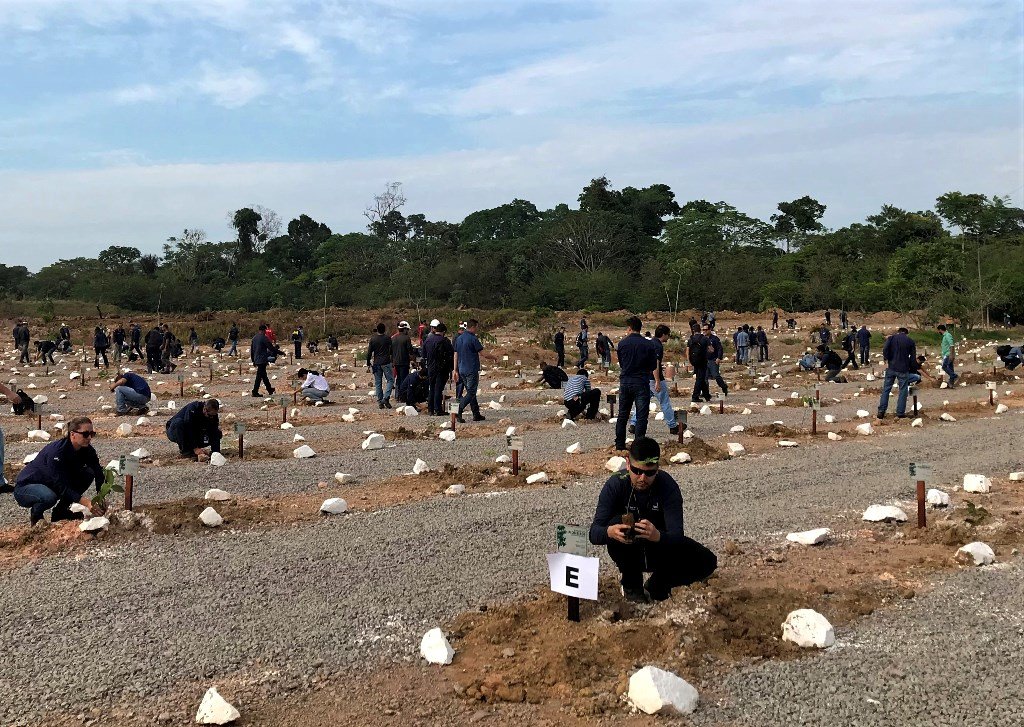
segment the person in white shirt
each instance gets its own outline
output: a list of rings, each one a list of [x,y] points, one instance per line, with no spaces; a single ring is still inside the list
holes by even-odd
[[[302,384],[294,393],[300,393],[308,401],[312,403],[326,400],[329,393],[329,385],[325,377],[318,371],[302,368],[297,371],[298,378],[305,378]]]

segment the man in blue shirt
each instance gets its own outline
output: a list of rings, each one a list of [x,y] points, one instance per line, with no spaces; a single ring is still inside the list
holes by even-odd
[[[866,324],[857,331],[857,340],[859,345],[860,361],[860,365],[867,365],[869,361],[871,334]]]
[[[205,450],[208,446],[212,452],[219,452],[222,433],[219,427],[219,400],[211,399],[194,401],[185,406],[164,425],[167,438],[178,445],[180,456],[197,461],[205,461],[209,458]]]
[[[652,388],[649,382],[653,370],[655,378],[653,389],[656,393],[663,386],[659,372],[656,352],[651,343],[641,335],[642,321],[635,315],[627,319],[628,333],[617,345],[617,355],[620,367],[618,399],[620,408],[620,415],[616,421],[615,440],[615,450],[625,450],[628,417],[627,413],[635,404],[637,412],[637,418],[635,428],[637,440],[646,436],[649,417],[649,407]]]
[[[887,339],[883,348],[883,357],[886,362],[887,366],[883,382],[877,415],[879,419],[884,418],[887,410],[890,394],[894,381],[898,382],[899,387],[896,414],[898,418],[906,418],[905,412],[909,383],[909,377],[913,369],[913,364],[916,360],[916,346],[914,341],[910,338],[908,329],[900,327],[897,332]]]
[[[602,489],[589,535],[590,542],[596,545],[607,545],[609,555],[620,571],[622,592],[628,600],[645,601],[648,597],[658,601],[668,599],[673,588],[709,578],[717,567],[717,558],[709,549],[684,535],[682,496],[678,485],[670,475],[659,469],[660,447],[655,440],[639,436],[631,445],[628,458],[628,470],[611,475]],[[643,578],[645,570],[653,573],[645,585]]]
[[[665,422],[671,434],[678,434],[678,426],[670,398],[668,382],[664,378],[664,368],[663,364],[664,352],[664,343],[668,341],[670,330],[667,325],[659,324],[655,330],[653,338],[649,340],[656,353],[657,361],[657,371],[662,384],[656,392],[654,388],[655,371],[652,371],[650,378],[652,395],[658,402],[659,407],[663,414]],[[636,411],[635,406],[630,416],[629,432],[635,431],[636,417]]]
[[[455,368],[454,377],[457,384],[461,383],[465,389],[463,395],[459,400],[459,405],[457,418],[459,422],[466,423],[462,416],[467,405],[472,409],[474,421],[482,421],[486,418],[481,414],[477,397],[480,372],[480,360],[479,353],[484,349],[476,334],[478,323],[477,319],[469,319],[466,323],[466,330],[458,336],[454,344],[455,352]]]
[[[110,390],[116,397],[116,411],[117,415],[138,414],[145,414],[151,399],[151,390],[145,379],[137,374],[125,369],[114,383]]]

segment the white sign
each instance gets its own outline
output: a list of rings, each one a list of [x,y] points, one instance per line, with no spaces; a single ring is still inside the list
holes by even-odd
[[[236,422],[234,425],[234,432],[237,434],[243,434],[246,430],[246,426],[244,422]]]
[[[456,399],[448,402],[448,412],[451,414],[458,414],[459,408],[459,403]]]
[[[509,361],[509,357],[507,355],[503,355],[502,359],[504,363]]]
[[[570,553],[584,557],[588,555],[588,550],[587,546],[589,538],[588,529],[581,526],[561,524],[556,524],[555,528],[556,540],[556,551],[563,553]]]
[[[122,455],[119,460],[119,473],[123,475],[137,476],[139,472],[140,462],[139,458],[131,455]]]
[[[916,482],[921,481],[928,483],[933,481],[931,464],[923,463],[910,463],[909,468],[911,479]]]
[[[508,437],[507,440],[509,449],[516,451],[524,451],[524,441],[522,437]]]
[[[551,587],[552,592],[594,601],[598,600],[598,588],[599,558],[588,558],[569,553],[552,553],[547,556]]]

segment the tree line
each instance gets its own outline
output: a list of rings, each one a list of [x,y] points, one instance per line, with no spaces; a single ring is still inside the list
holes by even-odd
[[[280,307],[308,309],[330,306],[435,305],[525,309],[648,310],[722,309],[748,311],[777,307],[790,311],[838,307],[865,311],[892,310],[932,320],[950,316],[971,327],[988,315],[1024,318],[1024,210],[1010,205],[1007,198],[951,191],[937,199],[933,210],[909,211],[887,204],[864,221],[832,230],[820,223],[827,205],[809,196],[780,203],[768,220],[758,219],[723,201],[692,200],[680,206],[668,184],[616,189],[606,177],[592,180],[579,194],[576,208],[564,203],[546,211],[523,199],[469,214],[462,222],[431,221],[423,214],[404,212],[407,202],[400,183],[392,183],[365,208],[366,230],[341,234],[303,213],[284,226],[275,211],[256,205],[230,213],[231,239],[213,242],[202,229],[188,228],[166,240],[161,255],[145,254],[132,245],[111,245],[93,258],[61,259],[32,274],[25,267],[0,264],[0,295],[9,299],[69,299],[142,311],[263,310]]]

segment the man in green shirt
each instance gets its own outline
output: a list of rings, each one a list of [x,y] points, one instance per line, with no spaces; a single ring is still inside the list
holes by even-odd
[[[945,325],[941,324],[936,327],[942,334],[941,342],[942,364],[942,369],[949,377],[948,385],[951,389],[959,375],[954,371],[954,362],[955,358],[953,337]]]

